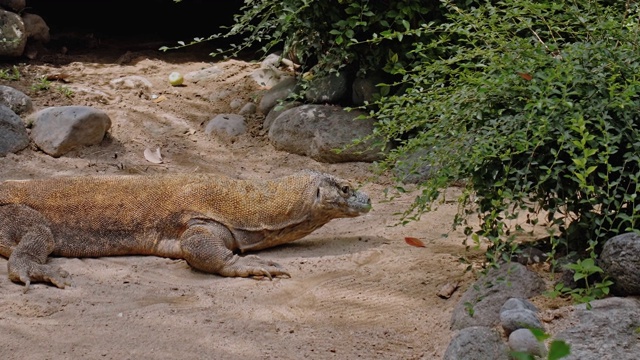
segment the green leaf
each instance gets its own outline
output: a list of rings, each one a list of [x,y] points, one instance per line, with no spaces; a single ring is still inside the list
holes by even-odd
[[[567,356],[571,353],[570,349],[570,345],[565,342],[561,340],[555,340],[550,343],[548,355],[548,360],[557,360]]]

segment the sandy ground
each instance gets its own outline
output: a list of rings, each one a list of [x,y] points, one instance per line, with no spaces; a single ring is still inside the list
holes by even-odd
[[[407,226],[393,226],[412,198],[411,194],[385,202],[384,189],[392,184],[384,178],[374,178],[369,163],[323,164],[304,157],[277,151],[267,142],[259,114],[248,119],[252,129],[232,142],[208,136],[203,132],[205,122],[217,114],[230,112],[229,104],[232,99],[257,100],[262,89],[247,77],[259,65],[235,60],[217,63],[224,71],[224,77],[171,88],[166,79],[171,71],[189,72],[214,66],[211,58],[191,53],[162,53],[146,50],[135,52],[108,48],[88,54],[55,56],[18,65],[23,75],[20,81],[0,80],[1,84],[14,86],[32,96],[36,109],[64,105],[89,105],[106,111],[114,122],[107,138],[99,145],[78,150],[56,159],[33,148],[0,159],[0,180],[33,178],[75,174],[94,175],[122,173],[153,174],[175,172],[213,172],[239,178],[271,178],[309,167],[356,181],[373,199],[374,209],[361,218],[335,220],[309,236],[294,243],[260,252],[259,256],[279,262],[290,271],[293,277],[268,280],[226,278],[192,271],[185,261],[151,257],[131,256],[103,258],[54,258],[49,261],[72,273],[73,286],[63,290],[37,283],[27,293],[7,279],[6,259],[0,258],[0,359],[356,359],[440,359],[452,335],[449,326],[451,312],[462,292],[474,278],[457,259],[466,253],[459,232],[444,238],[440,235],[449,231],[456,204],[446,204]],[[145,76],[154,86],[149,90],[115,89],[109,85],[110,80],[131,75]],[[53,82],[50,90],[38,91],[29,88],[39,76],[62,74],[70,83]],[[446,301],[435,294],[444,283],[461,280],[462,288]],[[166,163],[156,165],[144,160],[143,150],[160,147]],[[426,243],[425,249],[406,245],[404,236],[417,237]],[[68,99],[59,87],[71,88],[73,95]],[[154,95],[167,99],[154,103]],[[0,64],[5,69],[13,64]]]

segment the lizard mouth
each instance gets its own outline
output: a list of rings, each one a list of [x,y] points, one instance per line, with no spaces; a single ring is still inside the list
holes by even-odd
[[[367,213],[372,209],[372,205],[369,196],[363,193],[357,192],[351,196],[348,200],[349,209],[351,210],[350,213],[354,216],[356,216]]]

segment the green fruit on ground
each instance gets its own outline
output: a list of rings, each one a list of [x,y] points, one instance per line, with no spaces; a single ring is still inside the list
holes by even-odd
[[[169,76],[169,81],[172,86],[177,86],[182,84],[184,80],[182,75],[178,72],[172,72]]]

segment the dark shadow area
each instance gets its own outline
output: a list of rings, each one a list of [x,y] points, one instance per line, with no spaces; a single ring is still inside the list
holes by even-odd
[[[222,26],[230,26],[233,22],[233,15],[238,13],[243,0],[219,1],[187,0],[177,3],[172,0],[136,0],[132,1],[114,0],[99,0],[95,1],[77,0],[29,0],[25,11],[41,16],[50,28],[51,40],[44,47],[53,54],[76,55],[90,53],[98,55],[104,53],[106,62],[114,61],[108,55],[111,51],[116,57],[127,51],[150,51],[162,54],[158,49],[162,46],[175,46],[179,40],[188,43],[196,37],[205,38],[213,34],[223,32]],[[187,53],[200,59],[208,57],[211,52],[218,48],[225,48],[234,39],[219,39],[177,50],[171,50],[172,53]]]

